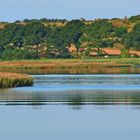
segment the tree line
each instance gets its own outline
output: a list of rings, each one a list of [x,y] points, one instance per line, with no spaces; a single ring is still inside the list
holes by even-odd
[[[66,22],[66,25],[62,26],[46,25],[44,24],[47,19],[43,19],[41,20],[26,20],[22,23],[17,21],[14,23],[7,23],[3,29],[0,29],[0,58],[5,60],[10,59],[18,59],[16,60],[24,59],[28,59],[51,58],[81,58],[82,56],[86,57],[90,57],[90,53],[93,51],[98,51],[98,56],[102,55],[101,48],[113,47],[117,44],[122,44],[124,47],[124,49],[128,49],[133,48],[140,51],[140,23],[138,22],[135,24],[131,31],[129,31],[127,26],[120,26],[116,27],[108,20],[104,19],[95,21],[90,24],[86,24],[85,20],[74,20],[70,21],[62,20],[57,20],[60,22]],[[77,51],[73,52],[68,49],[73,43]],[[54,20],[48,22],[58,22]]]

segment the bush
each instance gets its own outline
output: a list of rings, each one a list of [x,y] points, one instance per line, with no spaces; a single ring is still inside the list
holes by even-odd
[[[127,48],[123,48],[121,51],[121,57],[124,58],[128,58],[129,56],[129,50]]]
[[[115,29],[115,33],[117,37],[121,37],[125,34],[127,34],[127,28],[125,27],[119,27]]]
[[[36,52],[31,50],[25,49],[6,49],[1,56],[1,59],[4,60],[19,60],[34,59],[38,59],[39,58]]]

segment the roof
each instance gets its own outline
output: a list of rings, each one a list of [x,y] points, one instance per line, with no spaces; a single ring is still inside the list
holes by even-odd
[[[106,51],[106,54],[111,55],[120,55],[121,54],[121,50],[117,48],[104,48],[102,49],[105,53]]]

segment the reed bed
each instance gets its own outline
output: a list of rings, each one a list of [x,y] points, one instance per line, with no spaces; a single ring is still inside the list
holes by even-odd
[[[51,59],[37,60],[33,60],[7,61],[0,61],[0,71],[3,72],[15,72],[29,74],[86,74],[101,73],[105,74],[106,73],[111,73],[115,74],[122,73],[140,73],[139,69],[136,70],[135,68],[138,67],[136,68],[140,67],[140,58],[125,58],[104,59],[99,59],[93,58],[95,59]]]
[[[84,66],[82,67],[89,66],[94,65],[94,66],[98,65],[111,66],[120,66],[140,64],[140,58],[132,58],[122,59],[116,58],[118,59],[53,59],[37,60],[32,60],[16,61],[0,61],[0,68],[13,68],[13,67],[18,69],[19,68],[31,69],[32,68],[41,68],[54,67],[58,68],[65,67],[75,67]]]
[[[31,86],[33,84],[33,80],[30,76],[23,74],[12,73],[4,72],[0,72],[0,88],[5,88],[18,87],[27,86]]]

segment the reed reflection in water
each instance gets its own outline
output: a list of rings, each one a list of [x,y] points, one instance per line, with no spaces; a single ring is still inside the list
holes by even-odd
[[[30,87],[16,88],[5,90],[0,90],[0,138],[3,140],[40,140],[94,140],[140,140],[140,85],[140,75],[35,75],[34,78],[35,82],[34,86]]]
[[[1,104],[12,105],[45,105],[52,104],[50,105],[57,104],[66,104],[72,106],[79,106],[92,104],[95,105],[120,105],[118,104],[140,105],[140,75],[33,75],[35,83],[34,86],[30,87],[17,88],[0,91],[0,98]]]

